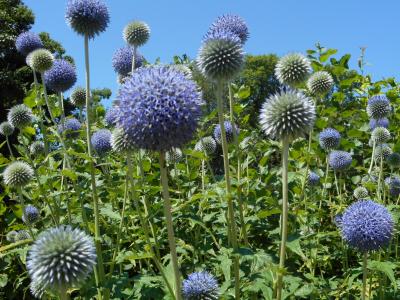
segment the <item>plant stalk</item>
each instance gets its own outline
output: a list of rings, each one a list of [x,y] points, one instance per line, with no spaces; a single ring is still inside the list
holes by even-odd
[[[362,300],[365,300],[366,295],[367,279],[368,274],[367,265],[367,252],[364,252],[363,257],[363,283],[362,294],[361,296]]]

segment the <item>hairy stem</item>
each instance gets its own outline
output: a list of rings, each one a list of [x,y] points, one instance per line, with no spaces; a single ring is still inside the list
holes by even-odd
[[[363,283],[362,294],[361,296],[362,300],[365,300],[366,295],[367,279],[368,274],[367,265],[367,252],[364,252],[363,257]]]

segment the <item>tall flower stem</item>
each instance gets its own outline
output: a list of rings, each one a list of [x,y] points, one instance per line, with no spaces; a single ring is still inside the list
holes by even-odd
[[[42,135],[43,133],[43,137],[45,148],[45,154],[47,157],[48,153],[48,146],[47,135],[46,130],[43,124],[42,115],[44,119],[45,118],[45,114],[43,113],[41,105],[38,105],[41,116],[39,125],[41,133]],[[36,74],[37,73],[33,70],[32,69],[33,73],[34,81],[36,96],[35,94],[36,100],[36,104],[39,98],[39,86]]]
[[[246,226],[244,218],[244,209],[242,196],[240,178],[241,180],[241,154],[237,132],[235,128],[234,129],[235,124],[234,105],[234,100],[232,88],[231,84],[228,84],[229,99],[230,107],[230,121],[232,125],[233,129],[233,134],[236,151],[237,159],[237,193],[239,210],[239,214],[241,226],[241,232],[245,245],[248,245],[248,240]]]
[[[58,103],[61,113],[61,124],[64,124],[65,116],[63,101],[63,95],[60,91],[58,99]]]
[[[281,237],[280,254],[279,271],[277,281],[277,300],[279,300],[282,298],[283,276],[284,269],[285,265],[286,253],[286,245],[288,230],[288,168],[289,142],[288,138],[284,138],[282,142],[282,212],[281,223],[282,221],[281,230]]]
[[[229,218],[228,223],[228,237],[232,244],[235,253],[234,262],[235,288],[235,299],[240,299],[240,287],[239,258],[236,253],[238,249],[237,234],[234,212],[234,208],[231,191],[230,173],[229,168],[228,147],[225,128],[224,123],[223,100],[223,84],[221,81],[217,86],[216,90],[217,100],[217,104],[219,124],[221,129],[221,135],[223,155],[224,167],[225,178],[227,199],[228,205],[228,214]]]
[[[172,208],[169,193],[168,178],[165,157],[165,152],[160,152],[160,167],[161,179],[162,191],[164,202],[164,212],[167,225],[168,239],[170,249],[170,253],[174,272],[175,280],[175,290],[176,300],[182,300],[181,291],[181,282],[179,269],[177,256],[175,239],[173,227],[172,212]]]
[[[65,287],[61,287],[59,292],[60,300],[69,300],[69,295],[68,297],[67,291]]]
[[[53,115],[52,111],[48,97],[47,90],[44,77],[44,73],[42,71],[41,76],[41,77],[43,85],[44,96],[45,100],[49,113],[51,120],[55,126],[57,124]]]
[[[367,275],[368,277],[367,271],[368,273],[367,266],[367,252],[364,252],[363,257],[363,283],[362,294],[361,296],[362,300],[365,300],[367,283]]]
[[[371,174],[374,162],[374,157],[376,145],[376,144],[375,140],[373,143],[373,147],[371,161],[370,166],[368,172],[369,176]]]
[[[96,183],[94,165],[92,153],[92,146],[90,141],[91,111],[90,86],[90,78],[89,57],[88,36],[86,33],[84,39],[85,58],[86,80],[86,127],[87,149],[88,154],[89,158],[89,164],[91,180],[91,184],[93,201],[93,206],[95,221],[95,240],[97,259],[97,266],[98,267],[94,268],[95,272],[96,284],[97,286],[99,299],[102,299],[101,286],[104,280],[104,270],[102,252],[101,245],[101,241],[99,219],[99,203],[96,188]],[[104,292],[105,299],[108,299],[108,292],[106,289]]]
[[[6,137],[6,141],[8,148],[9,151],[11,156],[12,160],[14,160],[14,157],[12,149],[10,145],[9,139],[7,135]]]
[[[136,59],[137,53],[137,47],[135,46],[133,46],[132,52],[133,50],[132,61],[132,65],[131,74],[133,74],[135,70]]]

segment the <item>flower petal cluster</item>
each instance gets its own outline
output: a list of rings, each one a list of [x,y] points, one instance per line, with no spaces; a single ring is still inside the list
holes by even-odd
[[[185,300],[198,300],[202,299],[205,300],[217,300],[219,296],[219,289],[217,280],[209,273],[205,271],[195,272],[189,275],[188,278],[183,281],[182,286],[182,292]]]
[[[103,155],[110,151],[112,149],[111,144],[111,131],[107,129],[101,129],[92,134],[91,141],[93,148],[99,155]]]
[[[375,95],[368,100],[367,109],[367,113],[371,118],[376,119],[381,119],[386,118],[389,114],[391,110],[389,99],[384,95]]]
[[[234,140],[234,134],[239,135],[240,132],[238,127],[234,124],[233,124],[229,121],[224,121],[224,125],[226,136],[227,143],[232,143]],[[222,144],[222,141],[221,128],[220,124],[217,124],[214,129],[213,135],[215,140],[218,144]]]
[[[341,134],[335,129],[331,128],[326,128],[320,133],[319,138],[319,142],[322,149],[329,150],[334,149],[338,147],[340,143]]]
[[[214,138],[210,136],[208,136],[203,138],[202,138],[196,143],[195,148],[196,151],[203,152],[208,155],[211,155],[216,152],[217,144]]]
[[[115,71],[116,72],[121,75],[125,77],[126,76],[132,71],[132,63],[134,52],[132,48],[133,47],[127,46],[116,50],[113,56],[112,61],[112,65]],[[135,69],[136,69],[142,66],[144,61],[144,57],[137,51],[136,50],[135,61]]]
[[[330,166],[336,171],[342,171],[349,167],[351,165],[352,161],[352,155],[348,152],[336,150],[333,150],[329,155],[329,159],[328,161]]]
[[[64,92],[71,88],[75,83],[77,79],[76,71],[74,66],[69,62],[63,59],[56,59],[53,64],[53,65],[50,69],[46,71],[44,75],[45,81],[46,86],[52,90],[56,92]]]
[[[308,77],[311,71],[311,64],[308,58],[303,55],[299,53],[293,53],[287,55],[280,58],[275,68],[275,75],[281,84],[286,84],[290,86],[295,86],[304,82]]]
[[[235,34],[239,38],[241,43],[244,44],[249,37],[249,31],[246,23],[243,18],[237,15],[227,14],[221,16],[217,18],[215,22],[213,22],[205,36],[202,40],[207,40],[211,36],[215,35],[215,32],[229,32]]]
[[[32,32],[27,31],[20,34],[16,39],[15,45],[18,52],[25,56],[32,52],[33,51],[40,48],[43,48],[44,46],[39,36],[36,34]]]
[[[15,161],[13,162],[7,166],[3,173],[3,179],[5,184],[14,187],[18,188],[23,187],[29,183],[33,178],[34,175],[34,171],[30,165],[24,162],[20,161]]]

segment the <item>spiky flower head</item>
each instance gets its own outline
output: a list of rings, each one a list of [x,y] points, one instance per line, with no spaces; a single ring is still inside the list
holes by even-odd
[[[21,230],[17,231],[17,233],[15,237],[15,242],[25,240],[30,239],[32,238],[30,234],[27,230]]]
[[[8,121],[13,127],[21,129],[26,127],[30,125],[33,121],[33,116],[32,111],[29,107],[24,104],[20,104],[12,107],[9,111],[7,117]]]
[[[122,86],[119,92],[119,96],[120,102],[119,106],[118,127],[123,128],[130,141],[138,147],[144,149],[156,151],[167,151],[173,147],[179,148],[192,139],[192,137],[197,127],[198,121],[201,115],[201,110],[202,98],[197,86],[192,80],[188,79],[180,72],[168,67],[157,66],[138,69]]]
[[[307,97],[302,93],[291,90],[287,90],[271,96],[267,98],[261,109],[260,120],[261,127],[268,136],[274,139],[287,139],[292,140],[302,136],[309,132],[313,125],[316,117],[315,106],[314,102]]]
[[[276,65],[275,70],[275,75],[281,84],[286,84],[290,86],[296,86],[304,82],[308,77],[311,71],[311,64],[308,58],[303,55],[299,53],[294,53],[286,55],[280,58]]]
[[[16,237],[18,233],[18,232],[14,230],[9,232],[8,232],[6,236],[6,240],[9,242],[14,242],[16,241]]]
[[[219,289],[217,280],[209,273],[205,271],[196,272],[189,274],[188,278],[183,281],[182,286],[182,290],[183,296],[185,300],[217,300],[219,297]]]
[[[340,143],[341,134],[335,129],[331,128],[326,128],[320,133],[319,138],[319,142],[322,149],[329,150],[334,149],[338,147]]]
[[[132,70],[132,63],[134,51],[133,51],[132,47],[128,46],[125,46],[125,47],[117,49],[114,54],[112,60],[112,65],[115,71],[116,72],[124,77],[129,75],[129,74]],[[137,51],[136,50],[135,61],[135,69],[136,69],[142,66],[144,61],[144,57]]]
[[[227,143],[232,143],[234,140],[234,134],[239,135],[239,128],[234,124],[233,124],[229,121],[224,121],[224,125],[226,136]],[[213,135],[215,140],[218,144],[222,144],[222,135],[221,128],[220,124],[217,124],[214,129]]]
[[[381,159],[385,160],[389,155],[393,153],[393,152],[389,145],[387,144],[380,144],[376,146],[374,154],[374,157],[376,161],[380,161]]]
[[[58,132],[61,134],[65,132],[66,133],[66,137],[71,138],[75,138],[79,136],[79,130],[81,129],[82,125],[76,118],[69,118],[65,120],[63,124],[61,122],[58,126]]]
[[[400,195],[400,178],[397,176],[390,176],[392,177],[387,177],[385,180],[386,185],[388,186],[390,195],[396,197]]]
[[[34,175],[34,172],[31,166],[24,162],[20,161],[15,161],[13,162],[7,166],[3,173],[3,179],[5,184],[15,188],[23,187],[29,183],[32,179]]]
[[[210,36],[214,35],[216,31],[223,31],[230,32],[238,36],[238,37],[243,45],[249,37],[249,29],[248,29],[245,21],[240,16],[227,14],[221,16],[217,18],[214,23],[212,23],[205,36],[203,40],[207,40]]]
[[[132,21],[132,22],[125,26],[124,30],[123,31],[123,37],[126,42],[130,45],[137,47],[144,45],[148,40],[150,36],[150,27],[145,22],[141,21]]]
[[[310,92],[314,95],[318,96],[323,95],[327,93],[332,89],[334,82],[332,77],[331,74],[325,71],[319,71],[310,76],[310,77],[307,82],[307,87]]]
[[[118,153],[122,154],[133,151],[135,148],[134,144],[133,144],[128,136],[127,136],[122,128],[115,128],[113,132],[112,131],[111,142],[112,150]]]
[[[372,130],[376,128],[377,127],[381,127],[388,128],[389,126],[389,120],[385,117],[386,118],[376,119],[371,119],[369,123],[370,129]]]
[[[28,55],[26,60],[29,67],[30,67],[34,70],[41,73],[46,71],[50,69],[52,66],[54,61],[54,57],[52,53],[49,50],[45,49],[37,49],[32,52]]]
[[[45,151],[45,146],[43,142],[41,141],[35,141],[30,145],[29,150],[30,148],[30,152],[33,157],[37,157],[43,155]]]
[[[349,206],[345,211],[342,218],[341,231],[343,238],[350,246],[362,252],[365,252],[377,250],[388,245],[391,239],[393,232],[393,220],[391,215],[387,209],[383,206],[370,200],[360,200]]]
[[[65,16],[67,23],[74,31],[80,35],[86,35],[90,38],[93,38],[97,35],[106,30],[110,19],[108,9],[106,5],[102,1],[96,0],[69,0],[67,5],[66,12],[66,16]]]
[[[391,136],[389,130],[383,127],[377,127],[372,131],[371,135],[372,141],[376,143],[377,144],[381,144],[386,142],[390,140]]]
[[[334,220],[334,224],[339,228],[341,227],[343,215],[342,213],[337,213],[339,214],[335,215]]]
[[[32,281],[46,289],[57,291],[79,285],[83,282],[93,269],[96,262],[96,255],[94,243],[91,237],[81,230],[77,228],[73,229],[69,226],[59,226],[47,230],[41,233],[35,241],[30,250],[27,257],[27,269]]]
[[[20,34],[16,39],[15,45],[18,52],[25,56],[32,52],[33,51],[40,48],[43,48],[43,44],[39,36],[36,34],[32,32],[27,31]]]
[[[206,78],[216,82],[224,82],[229,81],[235,77],[241,70],[244,62],[244,54],[240,40],[236,35],[229,32],[225,32],[225,36],[220,36],[217,38],[210,38],[204,42],[199,51],[197,59],[197,64],[199,69]]]
[[[310,171],[308,174],[307,181],[309,186],[314,186],[318,185],[320,181],[320,177],[317,173]]]
[[[82,87],[76,87],[72,92],[70,96],[70,100],[73,105],[80,108],[84,107],[86,104],[86,89]]]
[[[389,155],[386,160],[387,160],[388,165],[392,168],[396,168],[400,167],[400,154],[395,152]]]
[[[10,124],[10,122],[5,121],[0,124],[0,134],[7,137],[8,136],[12,135],[14,131],[14,127]]]
[[[196,151],[203,152],[207,155],[211,155],[215,153],[217,146],[216,142],[214,138],[210,136],[209,136],[201,138],[197,143],[196,142],[195,149]]]
[[[167,162],[173,164],[173,163],[177,163],[183,160],[183,154],[181,150],[182,149],[176,148],[172,148],[167,152],[166,153],[166,158]]]
[[[343,151],[333,150],[329,155],[329,165],[336,171],[342,171],[350,166],[352,162],[352,156],[350,153]]]
[[[53,65],[50,69],[46,71],[44,75],[45,81],[46,86],[52,90],[56,92],[64,92],[71,88],[75,83],[77,79],[75,67],[69,62],[63,59],[56,59],[53,64]]]
[[[353,193],[354,197],[358,200],[369,198],[368,197],[369,194],[368,191],[365,187],[361,186],[360,186],[356,188]]]
[[[106,111],[106,114],[104,118],[108,126],[114,126],[117,124],[118,112],[118,106],[114,105],[116,106],[113,106]]]
[[[24,208],[23,212],[22,219],[24,223],[29,224],[33,224],[37,222],[39,220],[40,214],[39,210],[34,206],[32,205],[28,205]]]
[[[368,100],[367,109],[367,113],[369,117],[376,119],[380,119],[384,118],[388,116],[391,110],[390,103],[388,99],[385,95],[375,95]]]
[[[368,174],[364,176],[363,175],[362,181],[361,179],[362,183],[376,183],[378,179],[378,177],[374,175]]]
[[[112,149],[111,144],[111,131],[107,129],[101,129],[97,131],[92,135],[91,141],[93,148],[99,155],[103,155],[110,151]]]

